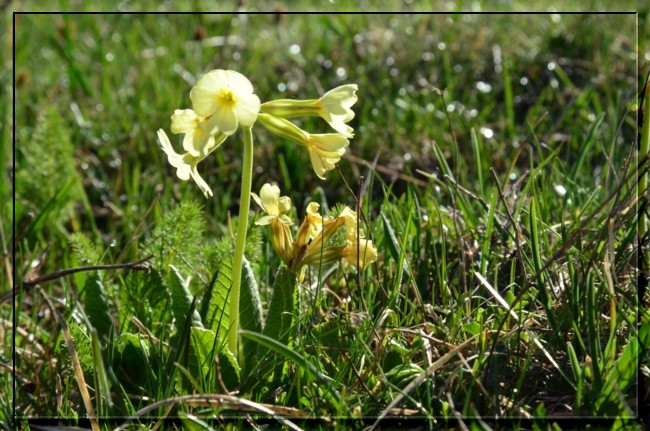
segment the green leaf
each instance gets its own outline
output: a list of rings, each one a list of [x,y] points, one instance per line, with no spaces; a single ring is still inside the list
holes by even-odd
[[[296,298],[297,275],[290,270],[286,265],[282,264],[278,270],[274,284],[272,297],[263,333],[264,335],[272,338],[284,344],[288,344],[289,336],[292,327]]]
[[[395,261],[399,261],[400,256],[401,252],[401,248],[398,241],[394,230],[386,214],[382,210],[381,215],[383,222],[385,234],[387,241],[388,248],[391,255]]]
[[[294,363],[311,377],[319,381],[333,404],[337,407],[340,403],[340,395],[333,386],[334,382],[331,378],[319,372],[313,364],[297,352],[291,349],[286,345],[276,340],[265,335],[244,330],[240,330],[240,334],[245,338],[251,339],[267,349],[274,351]]]
[[[156,382],[149,352],[149,341],[142,338],[139,334],[125,333],[115,339],[114,347],[113,366],[120,383],[129,391],[141,391],[151,387],[150,383]]]
[[[390,370],[386,375],[387,380],[391,383],[402,389],[407,385],[413,380],[425,372],[421,367],[415,364],[411,363],[407,363],[395,367]]]
[[[192,307],[193,297],[190,293],[188,288],[190,279],[184,280],[182,276],[174,266],[170,265],[172,271],[169,275],[169,285],[171,292],[172,305],[171,306],[175,321],[176,328],[179,334],[183,332],[186,324],[187,319],[191,311],[191,327],[202,327],[203,325],[196,307]]]
[[[196,416],[186,412],[180,412],[178,414],[181,419],[183,426],[183,428],[189,431],[213,431],[214,429],[208,424]]]
[[[226,387],[230,389],[235,387],[239,384],[240,378],[240,369],[234,356],[224,345],[218,356],[218,370],[214,360],[214,352],[217,347],[216,333],[212,330],[202,328],[192,327],[190,331],[190,346],[189,369],[198,381],[203,381],[209,378],[210,374],[216,370],[220,375]]]
[[[97,395],[99,402],[96,404],[98,408],[98,413],[100,416],[106,414],[113,405],[113,402],[111,396],[109,379],[104,364],[99,338],[95,331],[92,331],[92,343],[93,367],[95,378],[95,384]]]
[[[106,339],[113,325],[113,321],[109,313],[109,308],[104,291],[104,288],[99,275],[96,271],[95,273],[88,278],[83,289],[82,299],[85,311],[89,318],[91,323],[96,329],[100,339]]]
[[[646,323],[639,328],[639,334],[638,338],[633,336],[625,347],[613,370],[606,377],[602,389],[598,394],[598,399],[595,404],[596,414],[607,416],[628,416],[634,414],[626,402],[625,392],[629,391],[631,385],[635,383],[636,374],[638,369],[639,351],[639,343],[647,348],[650,344],[650,324]],[[628,399],[634,394],[628,393]]]
[[[263,325],[262,320],[262,308],[257,283],[250,263],[244,258],[243,262],[242,277],[241,294],[239,307],[240,323],[240,328],[254,332],[261,333]],[[245,370],[250,370],[253,365],[257,344],[247,339],[242,339],[242,347],[244,355],[244,366]]]
[[[206,315],[204,321],[206,327],[210,328],[216,333],[220,340],[227,336],[228,328],[230,323],[228,301],[232,280],[232,253],[225,256],[219,269],[219,272],[212,288],[207,291],[202,300],[208,303]]]

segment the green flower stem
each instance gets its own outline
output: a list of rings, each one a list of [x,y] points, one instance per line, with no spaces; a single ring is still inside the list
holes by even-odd
[[[228,337],[228,346],[231,352],[237,357],[239,356],[237,348],[239,321],[239,309],[240,291],[242,275],[242,269],[248,221],[251,194],[252,176],[253,142],[252,131],[251,127],[243,127],[244,135],[244,154],[242,174],[242,181],[237,235],[236,239],[235,252],[233,259],[232,288],[230,294],[230,323]]]

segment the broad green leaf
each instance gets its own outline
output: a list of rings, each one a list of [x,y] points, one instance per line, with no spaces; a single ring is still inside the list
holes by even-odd
[[[413,380],[425,372],[421,367],[415,364],[411,363],[407,363],[395,367],[390,370],[386,375],[387,380],[398,387],[403,388],[407,385]]]
[[[115,339],[114,347],[113,368],[121,384],[129,391],[135,391],[139,392],[152,386],[149,384],[155,382],[149,349],[149,341],[137,334],[129,333],[124,333]]]
[[[224,258],[220,267],[217,278],[211,290],[207,292],[202,301],[208,301],[207,311],[204,322],[206,327],[211,328],[217,335],[220,341],[227,336],[228,330],[230,323],[228,301],[232,280],[232,254],[228,253]]]
[[[193,298],[188,289],[189,279],[185,280],[176,268],[170,264],[171,271],[168,282],[171,293],[172,303],[171,310],[174,316],[178,333],[183,333],[187,319],[191,312],[191,327],[203,327],[198,311],[197,313],[196,307],[192,307]]]
[[[263,325],[262,320],[262,308],[257,283],[250,263],[244,257],[242,275],[241,295],[239,307],[240,323],[240,328],[254,332],[261,333]],[[253,365],[254,358],[257,348],[257,344],[247,339],[242,339],[242,347],[244,355],[244,365],[245,370],[250,370]]]
[[[291,271],[288,267],[282,264],[278,270],[274,284],[272,297],[264,329],[263,334],[276,340],[284,344],[288,344],[289,336],[293,323],[293,319],[296,300],[297,275]]]
[[[265,335],[244,330],[241,330],[240,333],[244,338],[248,338],[256,342],[267,349],[276,352],[295,364],[313,378],[315,378],[323,387],[331,402],[335,405],[339,405],[341,400],[338,391],[333,387],[334,381],[329,377],[319,372],[313,364],[297,352],[291,349],[286,345],[276,340]]]
[[[218,367],[214,360],[214,354],[215,350],[221,348],[217,343],[215,331],[196,327],[192,327],[190,331],[191,340],[190,343],[190,349],[189,368],[196,380],[200,381],[208,379],[211,373],[219,372],[222,380],[229,390],[239,385],[240,369],[233,354],[224,345],[218,356]]]
[[[99,339],[106,339],[113,325],[113,321],[109,312],[109,308],[99,274],[96,272],[87,279],[83,290],[82,299],[85,311],[89,318],[91,323],[96,328]]]

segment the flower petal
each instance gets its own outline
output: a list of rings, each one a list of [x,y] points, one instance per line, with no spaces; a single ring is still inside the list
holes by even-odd
[[[319,155],[318,151],[311,147],[308,147],[309,156],[315,173],[320,179],[325,179],[325,174],[330,170],[325,167],[323,159]]]
[[[280,222],[288,226],[289,226],[293,225],[293,221],[286,215],[282,214],[283,215],[279,215],[277,218]]]
[[[176,134],[181,133],[187,133],[193,130],[199,122],[200,118],[193,110],[189,109],[181,110],[177,109],[171,117],[171,129],[172,133]]]
[[[260,198],[256,193],[252,192],[251,195],[251,196],[258,205],[264,210],[264,208],[263,206]]]
[[[354,129],[343,122],[338,122],[332,121],[327,123],[335,130],[343,135],[347,138],[349,139],[354,137]]]
[[[165,132],[161,128],[158,131],[158,137],[161,144],[163,150],[166,154],[168,158],[168,162],[177,169],[177,176],[182,180],[189,180],[189,165],[186,161],[184,155],[181,155],[175,152]]]
[[[203,75],[197,82],[190,92],[190,97],[192,101],[194,110],[198,115],[206,117],[212,115],[218,107],[218,101],[217,96],[220,90],[228,86],[227,74],[222,70],[213,70]]]
[[[215,141],[214,137],[207,133],[200,127],[197,127],[186,133],[183,143],[184,150],[195,157],[205,157],[215,146]]]
[[[225,73],[228,84],[229,87],[238,93],[253,93],[253,87],[250,81],[242,74],[236,71],[230,70],[226,70]],[[242,94],[238,94],[240,98]]]
[[[276,219],[276,217],[268,215],[266,215],[257,220],[255,224],[258,225],[262,226],[264,225],[268,225]]]
[[[279,215],[279,210],[278,206],[279,204],[280,190],[278,186],[265,183],[260,191],[261,202],[264,209],[269,215],[276,217]]]
[[[287,212],[291,209],[291,199],[287,196],[284,196],[280,197],[278,205],[280,213]]]
[[[212,191],[208,185],[203,179],[198,172],[197,168],[198,160],[194,159],[196,160],[191,164],[190,174],[196,183],[204,194],[206,198],[213,195]]]
[[[238,95],[237,102],[233,109],[236,116],[242,126],[248,127],[252,126],[255,122],[260,109],[261,103],[259,97],[254,94],[242,94]]]
[[[342,156],[345,152],[345,148],[350,144],[347,138],[341,134],[335,133],[333,134],[311,134],[309,141],[308,146],[313,146],[319,150],[324,151],[335,152]]]
[[[221,132],[227,135],[231,135],[236,132],[238,125],[238,120],[233,110],[221,107],[218,107],[216,111],[213,115],[216,125]]]

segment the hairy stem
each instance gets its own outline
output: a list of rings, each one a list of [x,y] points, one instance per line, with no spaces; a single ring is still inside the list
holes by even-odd
[[[240,291],[242,275],[242,269],[248,222],[252,181],[253,138],[251,127],[244,127],[244,152],[239,214],[237,235],[236,239],[235,252],[233,259],[232,288],[230,294],[230,323],[228,337],[228,346],[232,353],[238,357],[237,345],[239,324],[239,307]]]

